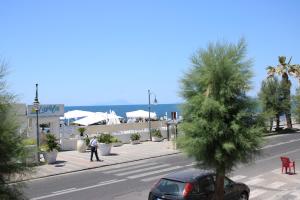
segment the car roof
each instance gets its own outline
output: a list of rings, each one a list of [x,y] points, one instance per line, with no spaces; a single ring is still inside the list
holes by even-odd
[[[209,175],[211,175],[216,174],[212,171],[207,170],[192,168],[188,168],[190,169],[187,169],[175,172],[167,175],[163,177],[164,179],[177,180],[175,181],[186,182],[192,182],[199,178]]]

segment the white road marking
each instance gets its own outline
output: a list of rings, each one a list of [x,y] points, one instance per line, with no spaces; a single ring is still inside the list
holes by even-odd
[[[117,179],[114,179],[110,180],[97,183],[99,184],[103,184],[106,183],[104,184],[113,182],[117,181]]]
[[[286,183],[278,181],[274,182],[269,185],[267,185],[268,188],[277,189],[285,185],[286,185]]]
[[[190,164],[184,166],[188,167],[195,166],[197,163],[198,162],[193,162]]]
[[[271,172],[275,174],[282,174],[282,170],[281,172],[282,169],[280,168],[278,168],[271,171]],[[285,172],[285,171],[284,170],[284,172]]]
[[[293,192],[290,194],[294,196],[298,198],[295,199],[300,199],[300,191],[294,191],[296,192]]]
[[[287,142],[282,142],[271,145],[267,145],[259,149],[263,149],[272,148],[273,147],[282,145],[291,143],[300,141],[300,139],[292,139],[294,140],[285,141]]]
[[[43,199],[47,198],[61,195],[70,193],[80,191],[89,189],[103,186],[124,181],[128,180],[126,179],[121,179],[119,180],[113,180],[102,182],[96,185],[89,186],[75,189],[71,190],[63,191],[65,192],[55,193],[51,194],[38,197],[33,198],[30,200],[36,200]]]
[[[155,180],[158,180],[163,177],[169,174],[163,174],[161,175],[155,176],[143,179],[140,180],[143,182],[147,182]]]
[[[121,169],[122,167],[126,167],[138,165],[145,163],[149,163],[149,160],[140,160],[142,161],[137,161],[133,162],[123,163],[110,166],[107,166],[99,168],[92,169],[91,171],[101,172],[102,171],[106,171],[114,169]]]
[[[62,192],[70,191],[75,189],[77,188],[70,188],[68,189],[62,190],[53,192],[51,192],[55,194],[58,193],[64,193]]]
[[[119,176],[122,176],[131,174],[135,174],[137,173],[151,170],[161,168],[171,166],[168,164],[162,164],[164,165],[155,166],[141,169],[129,171],[130,172],[125,172],[117,174],[115,175]]]
[[[270,197],[263,199],[266,200],[279,200],[286,199],[283,197],[291,192],[289,191],[283,191],[279,192],[271,196],[268,196]]]
[[[260,189],[255,189],[250,192],[250,196],[249,199],[251,199],[263,194],[267,192],[266,190]]]
[[[117,169],[103,172],[104,173],[114,173],[123,171],[135,169],[143,167],[148,166],[156,165],[158,163],[153,162],[151,163],[147,163],[140,165],[133,166],[122,168]]]
[[[274,158],[278,158],[280,162],[280,158],[283,154],[283,153],[278,154],[273,156],[267,157],[269,158],[259,159],[255,161],[256,164],[262,162],[274,159]],[[284,155],[289,155],[287,154],[295,153],[300,151],[300,149],[296,149],[291,151],[285,152],[284,152]]]
[[[230,180],[236,181],[246,178],[246,176],[241,175],[237,175],[229,178],[232,179]]]
[[[150,172],[136,175],[130,176],[126,178],[130,179],[132,179],[148,176],[153,174],[157,174],[159,173],[173,170],[182,168],[185,166],[173,166],[175,167],[171,167],[160,170]]]
[[[247,185],[254,185],[259,183],[265,180],[261,178],[251,178],[249,181],[243,182]]]

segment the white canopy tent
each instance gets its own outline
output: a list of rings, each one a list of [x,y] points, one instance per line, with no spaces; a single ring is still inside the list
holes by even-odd
[[[79,118],[86,117],[94,114],[93,112],[78,110],[71,110],[73,111],[69,111],[65,113],[64,112],[64,117],[62,117],[59,119],[64,121],[64,124],[67,119],[67,125],[71,124],[69,123],[71,122],[75,119],[76,120]]]
[[[109,112],[111,113],[107,113],[107,125],[120,124],[120,118],[122,118],[122,117],[115,115],[117,114],[113,111]]]
[[[75,110],[71,110],[73,111],[69,111],[65,113],[64,114],[64,119],[75,119],[83,117],[86,117],[94,114],[94,113],[89,111]]]
[[[107,113],[97,112],[95,113],[93,113],[93,114],[81,119],[77,120],[73,122],[75,124],[82,125],[86,126],[98,123],[104,121],[106,122],[107,120]]]
[[[147,119],[149,117],[149,113],[148,111],[140,110],[136,110],[138,111],[126,112],[126,117],[129,118],[140,118]],[[156,119],[157,117],[155,112],[150,112],[150,119]]]

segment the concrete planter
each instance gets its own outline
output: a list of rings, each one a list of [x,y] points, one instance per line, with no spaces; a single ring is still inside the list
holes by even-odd
[[[161,137],[160,137],[152,136],[152,141],[155,142],[160,142],[164,139]]]
[[[77,151],[83,153],[85,152],[87,148],[84,140],[77,140]]]
[[[58,151],[56,150],[54,150],[50,152],[44,152],[43,155],[45,159],[45,161],[49,164],[54,164],[56,161]]]
[[[132,143],[131,144],[135,145],[140,143],[140,140],[134,140],[130,142]]]
[[[111,151],[112,144],[99,143],[99,145],[100,155],[105,156],[110,155]]]

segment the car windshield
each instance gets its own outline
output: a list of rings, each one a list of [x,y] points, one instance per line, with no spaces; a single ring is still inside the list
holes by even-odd
[[[182,194],[184,189],[185,183],[177,181],[166,179],[161,179],[156,188],[160,193],[171,195],[180,195]]]

